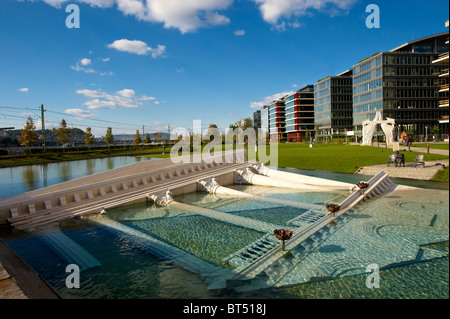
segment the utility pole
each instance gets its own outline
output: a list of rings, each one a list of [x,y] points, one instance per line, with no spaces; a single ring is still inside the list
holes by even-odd
[[[45,109],[44,111],[44,106],[42,103],[41,108],[41,114],[42,138],[42,145],[44,154],[46,152],[45,137],[45,124],[44,115]]]

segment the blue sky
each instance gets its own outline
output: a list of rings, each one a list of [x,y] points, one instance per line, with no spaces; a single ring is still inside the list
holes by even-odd
[[[56,127],[63,117],[72,125],[83,129],[91,125],[95,134],[100,137],[106,130],[106,126],[112,126],[115,133],[132,133],[145,126],[146,131],[167,130],[167,125],[192,129],[192,120],[201,120],[204,127],[215,122],[221,129],[252,114],[259,106],[283,93],[293,91],[324,77],[344,72],[362,59],[375,53],[389,50],[413,39],[445,31],[444,23],[448,18],[449,3],[444,0],[415,1],[309,0],[8,0],[0,0],[0,127],[13,126],[21,128],[28,113],[39,123],[39,108],[42,103],[50,111],[46,113],[46,127]],[[367,4],[375,3],[380,7],[381,28],[369,30],[365,24]],[[68,15],[64,9],[71,3],[78,4],[80,11],[80,28],[67,29],[65,21]]]

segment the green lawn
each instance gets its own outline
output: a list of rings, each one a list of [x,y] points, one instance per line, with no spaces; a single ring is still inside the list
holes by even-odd
[[[449,145],[448,143],[444,144],[436,144],[430,143],[430,149],[443,149],[447,150],[449,149]],[[427,144],[423,143],[418,143],[420,144],[413,144],[411,145],[412,147],[427,148]]]
[[[307,143],[292,144],[290,143],[280,143],[278,146],[278,167],[296,168],[300,169],[319,170],[349,173],[355,173],[358,168],[365,166],[380,164],[386,164],[388,155],[394,153],[391,149],[380,148],[367,146],[365,147],[357,145],[318,143],[311,149]],[[405,155],[406,162],[413,162],[418,153],[414,152],[402,151],[400,152]],[[437,160],[449,158],[447,156],[429,154],[425,154],[425,160]],[[151,157],[163,157],[167,158],[171,154],[163,155],[151,155]],[[250,156],[254,148],[250,148]]]
[[[449,167],[446,167],[446,168],[437,172],[435,176],[434,176],[432,180],[434,181],[445,182],[449,182]]]
[[[280,143],[278,146],[279,157],[278,158],[278,167],[284,167],[314,170],[320,170],[349,173],[353,173],[360,167],[386,163],[389,154],[395,153],[390,149],[381,148],[366,146],[339,144],[314,144],[314,148],[310,148],[308,144],[304,143],[296,144],[288,144]],[[405,162],[413,162],[418,153],[414,152],[402,151],[400,152],[405,155]],[[425,160],[437,160],[449,158],[447,156],[429,154],[425,154]]]

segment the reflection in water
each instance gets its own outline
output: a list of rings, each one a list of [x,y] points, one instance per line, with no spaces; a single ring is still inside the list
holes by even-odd
[[[38,176],[34,170],[32,165],[28,165],[28,166],[23,167],[22,174],[23,181],[27,188],[27,190],[32,190],[36,187],[36,183]]]
[[[47,176],[48,178],[48,164],[43,164],[42,167],[43,186],[43,187],[47,187],[48,185]]]
[[[90,160],[86,160],[86,171],[87,175],[90,175],[94,173],[94,160],[92,159],[88,159]]]
[[[37,189],[53,185],[70,180],[105,171],[111,169],[135,163],[137,162],[137,158],[129,156],[115,157],[75,161],[32,165],[4,168],[0,168],[0,199],[2,199],[20,194]],[[152,158],[139,158],[141,161],[152,160]]]
[[[114,159],[110,157],[106,158],[106,166],[107,170],[113,169],[114,167]]]
[[[71,173],[71,167],[72,163],[70,162],[61,162],[59,166],[59,172],[60,182],[65,182],[71,179],[70,177]]]

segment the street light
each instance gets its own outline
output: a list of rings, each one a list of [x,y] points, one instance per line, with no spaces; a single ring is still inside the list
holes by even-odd
[[[425,126],[426,133],[425,136],[425,142],[427,142],[427,134],[428,136],[427,132],[428,126]]]

